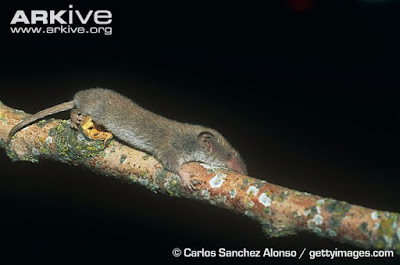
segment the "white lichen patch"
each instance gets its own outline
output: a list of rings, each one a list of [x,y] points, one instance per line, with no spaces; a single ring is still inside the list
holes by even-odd
[[[306,209],[308,210],[304,210],[304,215],[307,216],[310,214],[310,210]]]
[[[46,137],[45,141],[47,144],[51,144],[53,140],[54,139],[50,136]]]
[[[381,224],[377,222],[375,223],[374,224],[373,229],[375,230],[379,229],[380,225]]]
[[[326,231],[326,232],[329,236],[333,237],[337,236],[337,232],[334,230],[330,228],[329,227]]]
[[[272,201],[270,197],[265,193],[263,193],[259,196],[258,201],[266,207],[272,206],[271,205]]]
[[[253,208],[255,204],[253,201],[250,201],[247,206],[249,208]]]
[[[251,218],[255,217],[254,216],[254,213],[252,211],[248,210],[247,209],[244,213],[245,215]]]
[[[209,200],[210,196],[210,191],[206,190],[202,190],[201,193],[202,197],[203,197],[208,200]]]
[[[313,219],[316,225],[321,225],[323,222],[323,218],[320,214],[316,214]]]
[[[230,198],[235,198],[237,194],[237,193],[236,189],[234,189],[229,192]]]
[[[257,187],[253,186],[249,186],[247,191],[246,194],[250,196],[252,195],[256,196],[258,194],[259,190]]]
[[[325,204],[325,199],[319,199],[316,203],[317,207],[320,207]]]
[[[139,178],[138,181],[141,185],[147,186],[149,182],[147,178]]]
[[[379,216],[377,211],[373,211],[371,214],[371,215],[372,220],[376,220],[380,217]]]
[[[313,219],[308,220],[307,222],[307,226],[310,228],[316,227],[314,226],[316,225],[321,225],[323,222],[323,218],[320,214],[316,214]]]
[[[225,179],[227,175],[222,173],[217,173],[212,179],[211,178],[209,182],[211,187],[212,188],[220,188],[225,180]]]
[[[83,133],[79,132],[77,135],[77,140],[81,142],[82,142],[86,141],[85,136],[84,137]]]
[[[40,154],[40,150],[36,148],[32,148],[32,154],[36,156],[39,156]]]

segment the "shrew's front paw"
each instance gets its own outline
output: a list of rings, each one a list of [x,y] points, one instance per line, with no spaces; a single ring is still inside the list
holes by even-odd
[[[188,189],[188,190],[192,192],[196,190],[197,181],[193,179],[194,175],[191,174],[186,172],[181,169],[179,170],[179,174],[182,180],[184,187]]]
[[[71,121],[70,126],[75,129],[79,129],[78,128],[83,122],[86,116],[81,113],[78,109],[73,109],[70,111],[70,115]]]

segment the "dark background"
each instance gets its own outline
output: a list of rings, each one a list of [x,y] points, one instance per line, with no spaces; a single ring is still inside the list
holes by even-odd
[[[71,99],[78,90],[96,86],[109,88],[121,92],[146,108],[172,119],[205,125],[219,130],[245,158],[251,176],[284,186],[376,209],[400,212],[399,197],[399,63],[399,8],[393,1],[329,1],[281,1],[260,5],[237,3],[218,4],[188,1],[184,3],[156,2],[141,3],[85,1],[21,2],[1,3],[1,101],[7,105],[33,113],[46,107]],[[245,217],[202,203],[153,193],[144,188],[92,173],[84,169],[44,160],[37,164],[22,162],[11,163],[5,153],[1,151],[0,203],[0,264],[47,262],[51,264],[132,264],[140,262],[155,263],[293,263],[297,260],[277,259],[203,259],[173,258],[170,251],[174,248],[211,249],[222,247],[229,249],[263,249],[268,246],[277,249],[357,249],[351,246],[306,234],[274,239],[265,238],[258,224]],[[60,34],[54,35],[10,34],[9,24],[16,10],[49,9],[67,9],[70,3],[83,13],[91,9],[109,9],[113,15],[113,36]],[[363,263],[397,263],[398,259],[363,259]],[[348,259],[317,260],[324,263],[354,262]],[[68,118],[68,112],[56,117]]]

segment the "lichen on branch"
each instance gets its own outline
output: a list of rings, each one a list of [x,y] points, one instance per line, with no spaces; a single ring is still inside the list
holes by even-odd
[[[396,213],[370,209],[329,198],[325,198],[307,193],[293,190],[269,183],[265,181],[236,173],[228,170],[194,162],[184,165],[184,171],[191,174],[197,185],[194,191],[186,189],[179,176],[165,170],[161,164],[154,157],[125,145],[121,143],[116,139],[110,139],[106,141],[90,139],[80,131],[70,128],[70,121],[50,119],[41,121],[23,129],[14,136],[9,144],[5,142],[9,131],[27,115],[23,112],[0,104],[0,145],[13,161],[21,160],[33,162],[39,162],[40,158],[50,159],[78,166],[87,167],[94,171],[126,181],[140,184],[155,192],[161,192],[172,196],[189,198],[199,200],[243,214],[255,220],[261,224],[263,230],[268,237],[275,237],[295,234],[301,230],[342,242],[347,242],[360,247],[393,250],[400,255],[400,215]]]

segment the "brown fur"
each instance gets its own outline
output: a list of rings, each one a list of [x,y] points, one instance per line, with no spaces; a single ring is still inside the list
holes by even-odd
[[[134,148],[139,149],[152,155],[159,159],[166,169],[178,174],[181,167],[184,163],[195,161],[221,167],[229,168],[243,174],[247,173],[245,164],[239,154],[220,133],[214,130],[198,125],[177,122],[158,115],[142,108],[129,99],[116,92],[106,89],[94,88],[77,92],[73,101],[67,102],[36,113],[16,126],[10,131],[9,139],[19,130],[33,122],[46,116],[73,108],[77,109],[81,114],[90,116],[96,124],[104,126],[109,131],[118,138]]]

